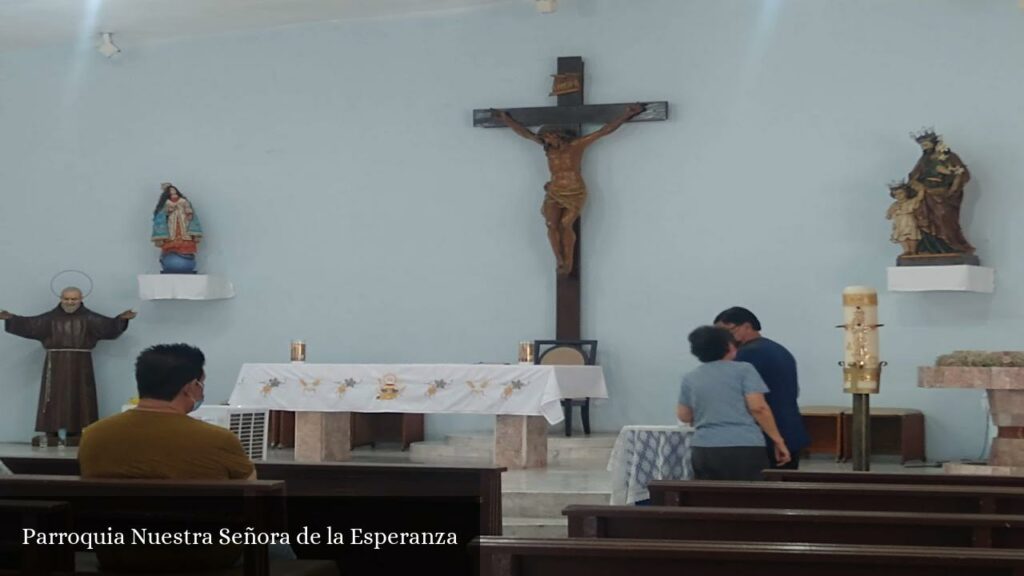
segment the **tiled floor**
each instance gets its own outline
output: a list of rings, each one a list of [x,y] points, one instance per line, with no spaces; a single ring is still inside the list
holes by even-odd
[[[929,463],[913,462],[906,465],[900,464],[896,459],[888,459],[879,457],[871,462],[870,471],[890,473],[913,473],[917,474],[932,473],[944,473],[940,463]],[[811,471],[840,471],[849,472],[854,470],[851,462],[837,463],[830,458],[801,459],[800,469]]]

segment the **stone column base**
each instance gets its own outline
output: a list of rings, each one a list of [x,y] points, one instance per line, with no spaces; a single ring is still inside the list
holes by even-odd
[[[540,416],[496,415],[494,446],[494,462],[496,466],[502,466],[509,469],[542,468],[547,466],[547,420]]]
[[[351,441],[350,437],[351,427],[351,414],[346,412],[297,412],[295,424],[295,461],[301,462],[348,461],[351,457]]]

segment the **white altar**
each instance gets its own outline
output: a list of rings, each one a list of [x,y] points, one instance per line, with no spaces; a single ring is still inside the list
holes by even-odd
[[[497,416],[495,434],[495,464],[515,468],[546,466],[546,427],[564,420],[560,402],[564,398],[607,398],[607,389],[600,366],[550,366],[526,364],[503,365],[483,364],[289,364],[243,364],[228,403],[296,412],[296,459],[308,461],[348,460],[349,414],[353,412],[406,412],[436,414],[493,414]]]

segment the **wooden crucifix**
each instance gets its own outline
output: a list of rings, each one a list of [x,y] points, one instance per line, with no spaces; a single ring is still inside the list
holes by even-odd
[[[581,167],[583,152],[595,140],[612,132],[626,122],[666,120],[668,116],[668,102],[647,102],[631,104],[584,105],[583,75],[584,67],[582,57],[559,57],[557,63],[557,70],[552,95],[557,95],[557,106],[497,110],[479,109],[473,111],[473,122],[475,127],[509,127],[522,136],[543,146],[548,160],[551,179],[545,186],[545,197],[542,210],[548,229],[548,235],[557,264],[556,338],[560,340],[579,340],[581,336],[580,317],[580,213],[586,200],[586,188],[582,178]],[[582,134],[582,124],[604,124],[602,128],[588,134]],[[529,131],[528,126],[544,126],[537,132]]]

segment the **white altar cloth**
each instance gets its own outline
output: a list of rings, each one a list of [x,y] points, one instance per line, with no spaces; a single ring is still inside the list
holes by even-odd
[[[468,364],[244,364],[229,401],[230,405],[241,405],[300,412],[369,412],[451,413],[543,416],[553,425],[565,419],[559,401],[565,398],[607,398],[607,391],[601,366],[565,366]]]

